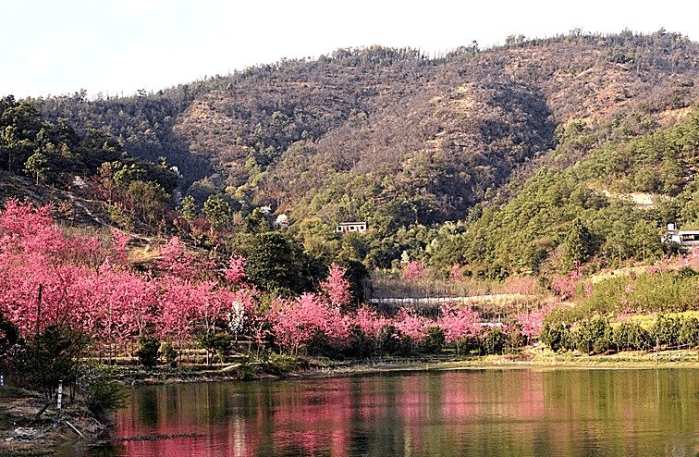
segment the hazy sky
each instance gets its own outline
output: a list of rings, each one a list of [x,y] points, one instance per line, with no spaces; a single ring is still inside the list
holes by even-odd
[[[545,36],[566,32],[577,27],[594,32],[617,32],[625,28],[650,33],[662,27],[699,39],[699,3],[695,0],[532,0],[430,1],[334,0],[248,0],[244,1],[186,0],[0,0],[0,95],[12,93],[21,96],[69,93],[84,88],[91,94],[130,94],[141,88],[154,90],[210,75],[223,74],[254,64],[273,62],[282,57],[316,56],[340,47],[366,46],[374,44],[417,47],[429,53],[443,52],[476,40],[483,46],[502,43],[507,35]]]

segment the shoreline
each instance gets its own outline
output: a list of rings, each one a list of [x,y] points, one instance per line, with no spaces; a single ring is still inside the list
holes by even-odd
[[[302,379],[326,378],[378,374],[421,372],[469,371],[492,370],[531,370],[544,371],[567,370],[629,370],[652,369],[699,369],[699,355],[695,352],[691,354],[671,354],[677,357],[673,359],[667,359],[647,357],[625,358],[610,356],[580,356],[568,359],[558,358],[554,360],[543,359],[523,360],[513,359],[502,355],[481,357],[450,361],[440,361],[424,363],[417,362],[409,363],[382,363],[370,364],[362,363],[348,368],[336,367],[325,370],[313,370],[305,372],[296,373],[288,378]],[[671,351],[675,352],[687,352],[685,351]]]
[[[371,376],[414,373],[438,373],[450,371],[513,370],[555,371],[560,370],[636,370],[665,369],[699,369],[699,351],[679,350],[652,352],[622,352],[614,354],[589,356],[573,353],[555,353],[540,347],[527,347],[514,354],[462,357],[450,355],[341,361],[319,358],[300,358],[295,361],[303,368],[281,373],[273,373],[263,364],[242,365],[238,364],[207,367],[158,368],[149,370],[126,366],[107,366],[111,380],[126,386],[150,386],[193,383],[224,382],[297,381],[363,376]],[[85,446],[92,442],[108,440],[109,426],[105,423],[91,431],[90,436],[79,438],[66,428],[58,430],[49,423],[56,418],[50,412],[41,423],[34,423],[30,420],[38,407],[37,394],[27,391],[5,389],[4,399],[27,403],[13,417],[20,422],[13,428],[0,429],[0,457],[51,455],[56,449],[74,446]],[[69,416],[83,428],[94,419],[83,407],[75,407]],[[22,438],[18,433],[28,433],[31,428],[34,434]]]
[[[3,386],[0,391],[0,457],[29,456],[46,456],[53,455],[57,449],[76,449],[103,442],[109,441],[112,424],[98,418],[88,410],[83,402],[68,402],[60,412],[53,407],[45,408],[46,398],[34,391]]]
[[[509,369],[560,370],[585,369],[699,369],[699,351],[679,350],[652,352],[622,352],[614,354],[589,356],[571,353],[556,354],[550,351],[529,347],[517,354],[460,357],[456,356],[389,358],[340,361],[318,358],[301,358],[308,368],[295,369],[282,373],[274,373],[262,364],[249,365],[246,369],[254,368],[252,375],[243,373],[239,364],[214,366],[198,369],[191,367],[161,368],[150,371],[132,367],[110,367],[114,381],[130,386],[176,384],[200,382],[242,382],[315,379],[398,373]]]

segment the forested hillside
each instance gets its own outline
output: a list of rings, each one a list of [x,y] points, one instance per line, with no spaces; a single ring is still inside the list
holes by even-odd
[[[357,258],[370,266],[386,267],[406,253],[447,269],[451,263],[474,264],[473,270],[498,275],[567,263],[559,248],[576,216],[582,218],[595,241],[583,260],[598,256],[611,260],[658,255],[658,246],[639,248],[626,239],[624,246],[608,240],[617,233],[641,233],[648,240],[666,220],[690,221],[689,209],[681,202],[690,201],[696,148],[688,133],[696,116],[690,113],[699,88],[699,45],[674,33],[594,35],[577,32],[549,39],[508,38],[505,46],[480,51],[475,44],[432,59],[415,50],[380,48],[340,50],[314,60],[289,60],[150,93],[90,100],[83,94],[28,100],[51,124],[73,126],[79,137],[99,134],[114,140],[121,153],[154,163],[175,165],[180,176],[174,187],[161,183],[160,201],[186,210],[190,222],[200,213],[213,225],[229,227],[232,232],[257,230],[260,220],[285,213],[290,219],[290,232],[315,256]],[[617,196],[634,191],[671,196],[676,207],[647,211]],[[368,220],[370,229],[365,236],[338,237],[333,231],[337,221]],[[147,223],[148,213],[123,204],[113,211],[116,224],[133,224],[133,217]],[[541,197],[556,215],[541,216]],[[662,135],[678,135],[684,152],[676,152],[674,140]],[[270,205],[272,213],[262,216],[254,209]],[[194,231],[207,232],[193,222]],[[633,225],[642,218],[647,225]]]
[[[699,224],[699,186],[696,175],[699,156],[699,110],[688,111],[678,124],[629,139],[609,141],[594,150],[584,159],[562,170],[548,166],[540,168],[505,204],[487,208],[459,234],[445,234],[437,237],[428,249],[433,261],[447,265],[457,263],[473,265],[475,270],[501,276],[514,272],[538,272],[546,262],[552,268],[565,270],[594,259],[603,266],[614,266],[627,259],[659,260],[670,247],[662,245],[660,234],[666,223],[676,223],[687,227]],[[585,126],[570,123],[555,154],[563,154],[569,145],[590,140]],[[647,118],[647,129],[652,129],[652,122]]]

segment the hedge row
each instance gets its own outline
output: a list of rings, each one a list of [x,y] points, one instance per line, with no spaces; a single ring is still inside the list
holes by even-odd
[[[570,324],[554,319],[545,322],[542,331],[541,340],[555,351],[565,350],[569,351],[574,350],[587,354],[598,354],[617,351],[683,348],[692,348],[699,347],[699,319],[691,317],[659,315],[649,330],[634,322],[623,322],[613,327],[607,318],[597,316]]]

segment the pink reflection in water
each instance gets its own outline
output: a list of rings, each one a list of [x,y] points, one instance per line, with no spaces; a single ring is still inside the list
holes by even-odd
[[[662,455],[669,444],[690,449],[694,446],[699,424],[699,382],[691,372],[675,375],[659,372],[595,372],[575,371],[551,373],[524,370],[520,371],[457,372],[268,383],[190,385],[136,389],[128,407],[116,416],[119,437],[133,437],[155,434],[164,440],[126,440],[117,455],[150,457],[299,456],[418,455],[473,456],[480,455],[517,455],[584,456],[595,450],[604,449],[599,455],[611,456],[640,455]]]

